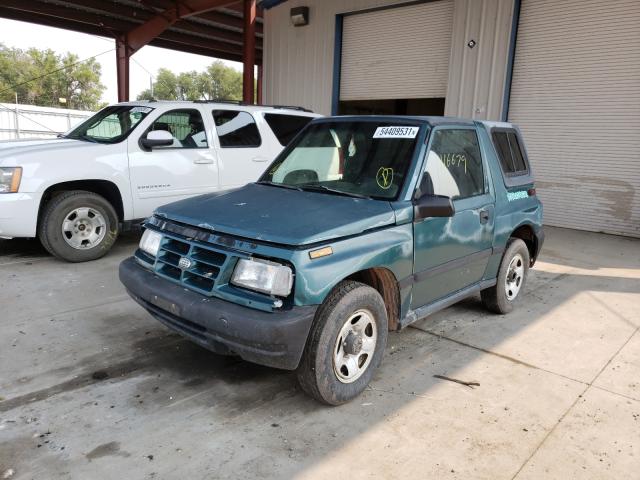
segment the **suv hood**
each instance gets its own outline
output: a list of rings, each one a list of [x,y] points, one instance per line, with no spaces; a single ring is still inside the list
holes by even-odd
[[[310,244],[336,239],[341,237],[360,234],[366,230],[395,224],[395,214],[389,202],[385,201],[351,198],[328,193],[304,192],[266,185],[249,184],[239,189],[195,197],[160,207],[154,214],[168,219],[221,233],[262,241],[294,246]]]
[[[21,140],[0,141],[0,163],[20,165],[33,159],[41,160],[54,156],[59,151],[64,150],[63,157],[66,157],[68,152],[72,150],[89,149],[94,149],[104,147],[104,144],[95,143],[72,139],[58,138],[53,139]]]

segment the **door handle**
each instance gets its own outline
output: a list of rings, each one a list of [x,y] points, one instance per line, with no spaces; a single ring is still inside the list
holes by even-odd
[[[213,159],[209,158],[198,158],[194,160],[194,164],[211,164],[213,163]]]
[[[254,162],[265,162],[269,160],[267,157],[257,156],[255,157],[253,157],[252,160]]]
[[[479,215],[479,219],[481,224],[486,224],[488,221],[490,216],[488,210],[480,210]]]

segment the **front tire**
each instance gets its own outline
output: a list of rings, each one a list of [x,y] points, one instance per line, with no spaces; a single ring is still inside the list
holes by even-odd
[[[330,294],[318,310],[297,373],[298,381],[305,392],[322,403],[333,405],[343,404],[355,398],[364,390],[371,380],[383,357],[387,339],[388,325],[386,310],[383,299],[375,289],[356,281],[346,281],[339,284]]]
[[[486,308],[496,313],[505,314],[512,311],[516,302],[520,297],[525,285],[530,263],[530,258],[529,251],[523,240],[515,238],[511,238],[508,243],[499,268],[496,286],[481,291],[481,299]]]
[[[88,191],[68,191],[55,196],[45,207],[39,225],[38,236],[45,249],[58,258],[71,262],[83,262],[97,259],[105,255],[112,247],[118,237],[118,217],[113,207],[104,197]]]

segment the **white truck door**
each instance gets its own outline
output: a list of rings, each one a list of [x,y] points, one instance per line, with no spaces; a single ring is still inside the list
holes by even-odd
[[[274,157],[272,150],[268,144],[269,140],[261,136],[255,118],[249,113],[245,111],[217,109],[212,111],[212,115],[215,125],[218,141],[219,173],[220,189],[226,189],[241,186],[257,180],[268,166]]]
[[[218,190],[218,162],[208,134],[210,121],[204,123],[200,110],[191,108],[169,110],[162,114],[138,137],[130,137],[128,146],[131,186],[134,203],[134,214],[136,218],[145,218],[151,215],[154,209],[162,205],[196,195]],[[141,144],[140,139],[145,138],[149,131],[165,130],[173,135],[173,144],[146,148]]]

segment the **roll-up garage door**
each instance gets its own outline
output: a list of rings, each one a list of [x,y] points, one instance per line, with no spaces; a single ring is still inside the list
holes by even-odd
[[[453,0],[440,0],[411,6],[397,7],[345,16],[343,27],[340,91],[340,100],[352,100],[425,98],[446,97],[453,16]]]
[[[538,193],[545,206],[545,224],[640,237],[640,0],[522,0],[508,118],[521,126],[536,179]]]

